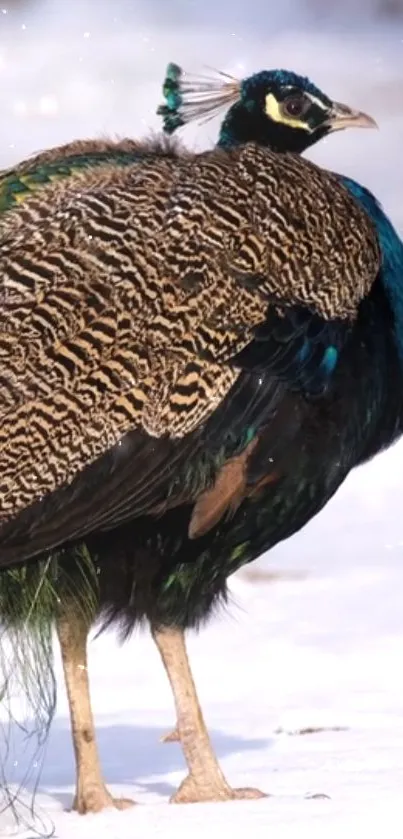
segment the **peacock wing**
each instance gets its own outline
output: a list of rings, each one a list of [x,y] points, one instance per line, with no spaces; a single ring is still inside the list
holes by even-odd
[[[201,445],[218,446],[223,423],[213,421],[237,391],[236,384],[243,371],[263,366],[270,374],[276,394],[279,380],[306,388],[307,371],[321,365],[329,340],[341,346],[363,297],[368,293],[378,271],[379,251],[371,224],[344,187],[309,163],[250,146],[233,153],[212,152],[194,157],[155,152],[150,159],[124,168],[108,163],[86,171],[85,176],[55,182],[0,218],[0,378],[0,474],[2,563],[17,555],[20,559],[102,526],[106,528],[125,519],[183,500],[183,486],[172,492],[178,463],[199,453]],[[239,427],[239,415],[227,409],[231,427]],[[298,361],[301,342],[309,345]],[[265,343],[268,356],[261,361],[261,348]],[[248,422],[248,410],[242,409],[243,423]]]

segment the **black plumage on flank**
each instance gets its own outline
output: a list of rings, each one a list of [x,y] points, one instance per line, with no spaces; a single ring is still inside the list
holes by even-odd
[[[0,251],[2,307],[0,314],[0,476],[0,606],[4,624],[26,634],[37,632],[42,651],[47,629],[55,620],[61,644],[69,697],[78,772],[76,804],[81,813],[114,803],[103,783],[95,746],[86,672],[86,637],[91,622],[100,617],[103,626],[119,624],[124,636],[140,621],[149,621],[173,688],[178,716],[178,732],[190,771],[174,800],[203,800],[260,795],[256,790],[232,790],[220,772],[202,722],[185,655],[182,630],[200,625],[225,597],[228,575],[301,527],[325,505],[352,468],[401,434],[402,386],[402,243],[368,191],[287,152],[286,136],[299,136],[289,147],[301,151],[340,123],[368,125],[371,119],[331,101],[306,81],[292,74],[292,95],[311,99],[298,118],[280,104],[287,98],[278,80],[259,97],[265,133],[241,146],[226,115],[224,148],[196,155],[169,144],[85,142],[53,150],[2,174],[0,182]],[[281,125],[283,148],[275,141]],[[290,74],[281,81],[290,90]]]

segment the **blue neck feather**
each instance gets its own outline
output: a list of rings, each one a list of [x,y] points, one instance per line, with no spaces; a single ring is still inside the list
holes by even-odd
[[[354,196],[362,205],[376,226],[382,255],[381,279],[388,297],[395,319],[395,339],[400,358],[403,365],[403,243],[378,202],[371,192],[350,178],[340,176],[341,180]]]

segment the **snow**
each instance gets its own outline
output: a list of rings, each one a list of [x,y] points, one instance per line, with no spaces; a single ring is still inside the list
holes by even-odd
[[[227,612],[217,617],[199,636],[189,635],[189,651],[203,709],[222,768],[233,786],[254,785],[272,794],[265,800],[214,805],[167,805],[185,772],[179,745],[158,742],[174,721],[172,698],[158,655],[147,634],[138,634],[121,649],[111,633],[90,644],[90,671],[94,710],[105,777],[113,794],[133,797],[142,805],[129,811],[82,817],[66,812],[73,798],[74,768],[66,701],[58,660],[59,701],[35,806],[54,823],[57,839],[104,839],[219,837],[227,829],[235,839],[249,833],[256,839],[352,835],[382,832],[390,838],[402,834],[403,738],[403,607],[403,534],[401,526],[403,443],[351,475],[327,508],[299,534],[231,580],[232,604]],[[349,132],[333,137],[312,152],[314,160],[361,180],[377,193],[397,226],[403,231],[403,168],[400,161],[403,120],[403,23],[371,25],[369,17],[349,31],[340,19],[317,30],[303,26],[302,5],[287,1],[269,22],[268,4],[248,0],[248,26],[231,19],[231,7],[224,3],[215,26],[208,16],[214,3],[187,4],[185,26],[180,23],[184,5],[177,2],[174,22],[161,4],[120,3],[33,3],[33,12],[23,5],[0,18],[0,102],[2,117],[1,166],[38,149],[79,136],[119,133],[140,136],[159,126],[155,116],[165,64],[172,59],[197,72],[206,63],[240,75],[276,64],[307,73],[333,97],[369,111],[380,122],[380,132]],[[188,143],[208,146],[215,140],[216,122],[187,133]],[[9,815],[0,816],[0,837],[9,829]],[[157,6],[166,27],[158,23]]]

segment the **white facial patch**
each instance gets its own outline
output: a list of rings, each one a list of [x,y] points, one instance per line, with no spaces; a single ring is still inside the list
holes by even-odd
[[[275,97],[273,93],[269,93],[265,99],[265,112],[267,116],[275,122],[284,124],[294,128],[302,129],[309,133],[313,133],[315,129],[310,127],[308,123],[301,119],[285,115],[281,109],[281,105]],[[321,100],[309,93],[304,92],[304,96],[310,99],[312,103],[318,106],[325,112],[327,111],[327,107]]]

